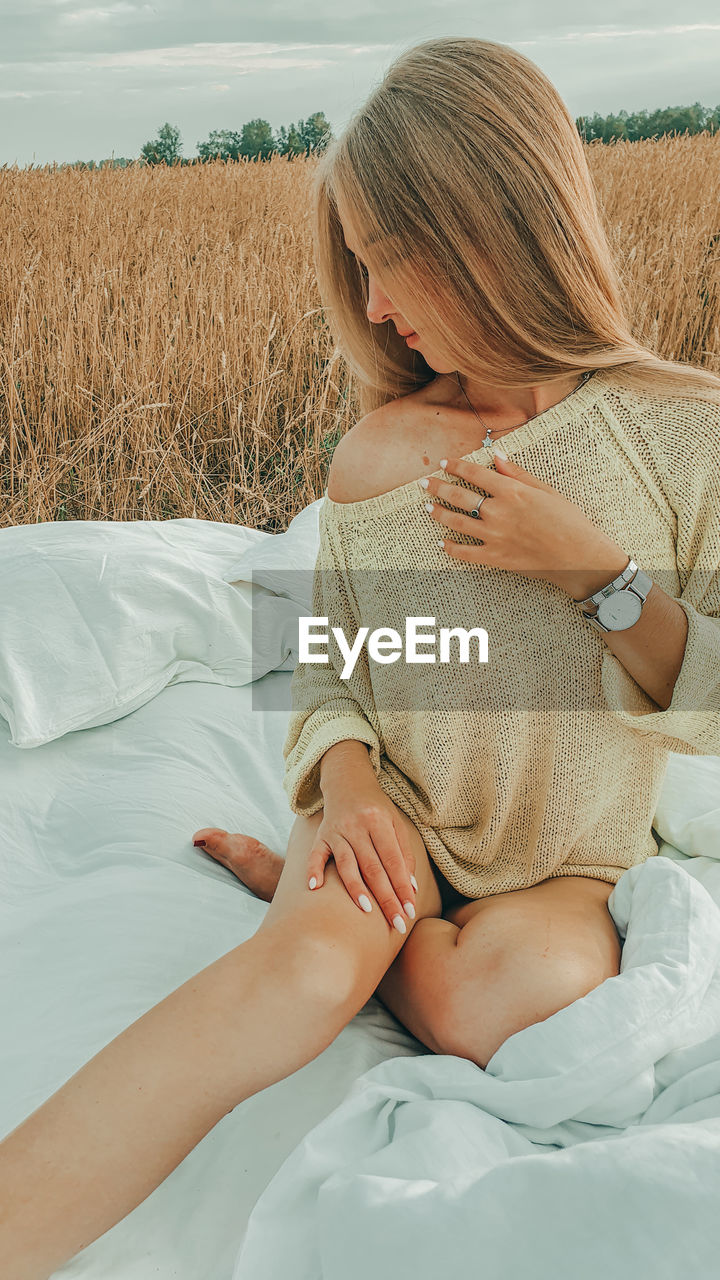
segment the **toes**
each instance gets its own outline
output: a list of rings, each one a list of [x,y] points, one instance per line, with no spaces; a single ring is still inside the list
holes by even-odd
[[[193,834],[193,844],[234,870],[252,860],[256,861],[264,855],[272,852],[261,842],[254,837],[243,833],[230,833],[220,828],[202,828]]]
[[[205,851],[215,857],[225,858],[229,851],[229,844],[231,837],[227,831],[217,828],[202,828],[195,832],[192,838],[193,846],[204,847]]]

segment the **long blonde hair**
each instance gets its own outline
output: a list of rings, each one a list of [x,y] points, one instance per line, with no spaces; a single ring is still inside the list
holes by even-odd
[[[409,324],[430,325],[461,373],[497,386],[522,387],[592,369],[619,367],[630,387],[718,400],[720,378],[705,369],[664,359],[635,339],[623,309],[618,275],[599,214],[596,193],[578,130],[557,90],[537,65],[509,46],[466,36],[428,39],[404,52],[391,64],[382,82],[320,157],[313,179],[315,266],[320,294],[335,344],[356,378],[362,415],[427,383],[436,375],[419,351],[408,348],[391,323],[371,324],[367,316],[367,272],[345,245],[339,207],[349,212],[361,234],[363,259],[372,269],[391,273],[394,296]]]

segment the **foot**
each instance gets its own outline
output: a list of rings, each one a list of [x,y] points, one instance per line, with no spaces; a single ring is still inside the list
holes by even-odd
[[[231,834],[221,828],[203,828],[193,834],[193,843],[229,869],[257,896],[268,903],[272,900],[284,865],[284,859],[255,838],[244,834]]]

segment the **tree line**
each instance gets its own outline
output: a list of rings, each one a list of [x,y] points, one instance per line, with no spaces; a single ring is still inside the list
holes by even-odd
[[[197,154],[189,158],[184,156],[181,130],[167,121],[160,127],[156,136],[142,145],[139,158],[115,157],[99,161],[79,161],[59,166],[92,168],[108,166],[121,167],[136,163],[151,165],[183,165],[215,161],[236,161],[242,158],[263,160],[274,154],[291,157],[312,154],[323,150],[334,135],[323,112],[316,112],[306,119],[283,126],[275,133],[268,121],[258,118],[246,122],[239,131],[225,129],[211,131],[207,138],[197,142]],[[697,102],[691,106],[665,107],[651,112],[645,109],[630,113],[624,109],[615,114],[576,117],[575,124],[584,141],[608,143],[621,140],[634,141],[653,138],[673,133],[720,132],[720,105],[710,109]]]
[[[139,158],[115,157],[98,162],[90,161],[79,161],[59,167],[80,167],[91,168],[108,166],[121,167],[136,163],[151,165],[183,165],[208,162],[213,160],[236,161],[242,158],[263,160],[274,154],[289,157],[313,154],[324,149],[333,135],[324,113],[315,112],[305,120],[291,123],[287,129],[283,124],[275,134],[269,122],[259,117],[247,122],[239,132],[227,129],[211,131],[208,138],[197,143],[197,155],[189,158],[183,156],[183,143],[180,129],[167,121],[160,127],[156,136],[141,147]]]
[[[652,138],[676,132],[694,134],[706,131],[712,133],[720,130],[720,105],[710,109],[697,102],[691,106],[661,108],[650,112],[645,109],[630,114],[625,110],[604,117],[596,113],[592,116],[577,117],[575,123],[583,139],[588,142],[596,140],[608,143],[614,139],[633,141]]]

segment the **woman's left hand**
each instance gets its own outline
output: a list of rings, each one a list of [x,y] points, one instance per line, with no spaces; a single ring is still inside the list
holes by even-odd
[[[487,493],[476,517],[451,511],[441,505],[442,500],[470,512],[480,501],[476,492],[431,476],[425,493],[435,505],[429,517],[445,527],[481,540],[477,547],[445,539],[442,546],[453,558],[514,571],[553,582],[576,599],[583,599],[609,582],[627,566],[629,557],[621,546],[590,521],[579,506],[513,462],[494,453],[496,469],[461,458],[446,460],[445,472],[470,483]]]

